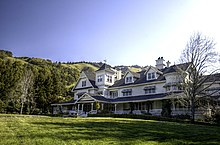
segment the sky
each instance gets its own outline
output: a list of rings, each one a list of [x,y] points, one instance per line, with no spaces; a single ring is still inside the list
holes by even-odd
[[[138,65],[142,66],[151,65],[155,65],[155,61],[158,57],[162,57],[173,64],[178,62],[181,52],[185,47],[191,35],[197,32],[201,32],[202,34],[211,38],[216,42],[216,51],[220,52],[220,7],[220,0],[0,0],[0,49],[12,51],[14,56],[24,56],[41,58],[64,62],[71,61],[71,62],[82,61],[102,62],[106,59],[108,64],[114,65]]]

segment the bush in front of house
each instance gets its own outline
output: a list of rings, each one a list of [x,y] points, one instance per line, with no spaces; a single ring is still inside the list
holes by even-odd
[[[178,115],[173,115],[172,118],[177,119],[190,119],[191,118],[190,115],[186,114],[182,114]]]

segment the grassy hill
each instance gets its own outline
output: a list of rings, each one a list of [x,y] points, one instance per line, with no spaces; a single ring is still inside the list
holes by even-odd
[[[67,67],[75,68],[79,70],[80,71],[85,67],[90,67],[91,69],[95,71],[98,70],[98,67],[95,66],[91,64],[85,62],[85,63],[78,62],[80,63],[68,64],[62,63],[62,66]]]
[[[101,62],[83,62],[85,61],[79,62],[70,62],[66,63],[58,62],[52,62],[51,60],[38,58],[22,57],[13,57],[13,56],[12,52],[3,50],[0,50],[0,58],[2,58],[10,60],[14,62],[18,62],[23,65],[26,64],[31,64],[39,68],[40,67],[45,67],[45,66],[49,67],[53,67],[55,66],[58,70],[61,69],[64,71],[64,77],[61,78],[65,79],[67,85],[65,86],[68,88],[70,88],[74,86],[79,76],[79,74],[75,73],[76,74],[70,73],[76,71],[79,73],[84,67],[88,67],[92,70],[95,71],[99,69],[103,63]],[[122,73],[125,73],[128,69],[134,72],[139,72],[143,68],[137,65],[126,66],[120,65],[122,66],[115,66],[115,68],[120,68],[122,71]],[[67,78],[71,78],[72,76],[72,80]],[[112,67],[114,67],[113,65]],[[60,67],[57,67],[58,66]],[[73,80],[75,81],[72,81]]]

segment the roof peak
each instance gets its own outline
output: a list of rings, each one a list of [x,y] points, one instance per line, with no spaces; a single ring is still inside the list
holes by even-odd
[[[111,68],[111,66],[105,63],[103,63],[103,65],[96,71],[99,71],[109,69]]]

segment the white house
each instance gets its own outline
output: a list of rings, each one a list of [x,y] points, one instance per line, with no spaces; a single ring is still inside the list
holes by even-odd
[[[95,72],[88,69],[83,69],[77,82],[75,86],[72,90],[74,94],[74,98],[72,101],[52,104],[54,114],[61,112],[59,111],[65,112],[74,111],[80,114],[94,114],[98,111],[106,111],[111,113],[120,114],[126,114],[130,113],[137,114],[144,114],[161,115],[162,107],[163,100],[173,100],[183,92],[181,84],[182,81],[177,72],[177,67],[179,67],[186,71],[189,67],[189,63],[174,65],[170,66],[170,62],[168,61],[165,66],[163,57],[159,57],[156,61],[156,66],[150,66],[140,72],[133,72],[129,69],[122,77],[122,72],[111,67],[110,65],[104,64]],[[189,109],[177,102],[173,102],[171,109],[172,109],[172,115],[181,114],[189,114]],[[207,91],[220,90],[220,74],[216,74],[217,81]],[[220,96],[220,91],[214,95]],[[206,84],[209,84],[208,80]]]

